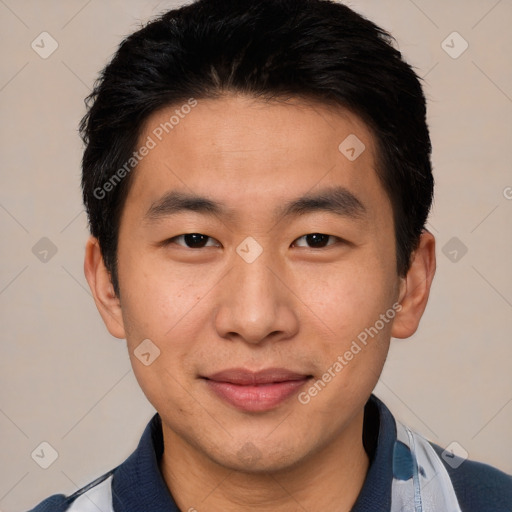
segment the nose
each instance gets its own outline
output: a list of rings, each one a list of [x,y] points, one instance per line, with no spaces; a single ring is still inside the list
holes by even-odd
[[[240,339],[247,343],[256,344],[269,340],[287,339],[295,335],[299,327],[299,319],[297,314],[295,297],[287,283],[285,274],[275,262],[270,261],[270,255],[264,251],[253,263],[248,263],[235,254],[233,267],[222,282],[222,290],[218,296],[219,301],[215,316],[215,327],[220,337],[231,339]]]

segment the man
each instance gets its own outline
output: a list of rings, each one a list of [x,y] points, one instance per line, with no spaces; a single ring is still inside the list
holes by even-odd
[[[344,6],[324,0],[201,1],[165,14],[126,39],[94,88],[81,129],[85,145],[82,186],[92,235],[87,244],[84,269],[97,306],[111,335],[126,339],[136,379],[158,413],[151,420],[136,451],[125,462],[71,496],[53,495],[33,510],[38,511],[299,511],[512,511],[512,478],[494,468],[467,460],[455,470],[440,457],[441,449],[395,420],[387,408],[372,393],[384,365],[391,337],[407,338],[415,332],[425,308],[435,270],[435,240],[424,227],[432,200],[431,146],[425,118],[425,100],[419,81],[384,31]]]

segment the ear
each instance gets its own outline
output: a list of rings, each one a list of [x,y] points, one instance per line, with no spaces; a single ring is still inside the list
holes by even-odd
[[[105,266],[99,243],[96,238],[91,236],[87,241],[86,246],[84,264],[84,272],[97,307],[109,332],[115,337],[121,339],[125,338],[125,332],[120,301],[115,293],[110,274]]]
[[[436,268],[435,245],[435,237],[429,232],[424,230],[420,237],[418,248],[414,252],[412,256],[410,269],[400,285],[399,302],[403,308],[397,314],[394,320],[391,335],[396,338],[408,338],[417,330],[420,320],[426,307],[432,282]]]

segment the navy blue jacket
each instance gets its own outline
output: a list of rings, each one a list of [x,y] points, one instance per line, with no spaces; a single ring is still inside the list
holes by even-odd
[[[156,413],[147,426],[135,451],[119,466],[70,496],[54,495],[35,507],[31,512],[64,512],[82,495],[110,479],[112,494],[112,507],[115,512],[180,512],[173,499],[161,475],[158,464],[163,452],[163,440],[160,416]],[[365,448],[370,458],[370,466],[364,483],[352,512],[364,512],[389,511],[391,504],[391,484],[394,472],[399,471],[400,461],[397,460],[395,446],[397,439],[396,423],[390,411],[379,399],[372,395],[365,408],[365,416],[363,437]],[[452,482],[462,512],[512,512],[512,477],[486,464],[466,460],[455,470],[441,458]],[[432,445],[440,457],[443,449],[436,445]]]

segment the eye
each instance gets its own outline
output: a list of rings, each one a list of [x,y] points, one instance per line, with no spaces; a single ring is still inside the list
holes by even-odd
[[[213,238],[203,234],[197,233],[189,233],[176,236],[166,241],[166,244],[174,243],[188,248],[199,249],[197,248],[209,247],[213,246],[216,247],[221,246],[219,242]]]
[[[312,233],[303,236],[295,240],[292,245],[295,246],[301,247],[322,248],[335,243],[340,240],[339,238],[334,236],[320,233]],[[333,240],[330,243],[329,239]]]

